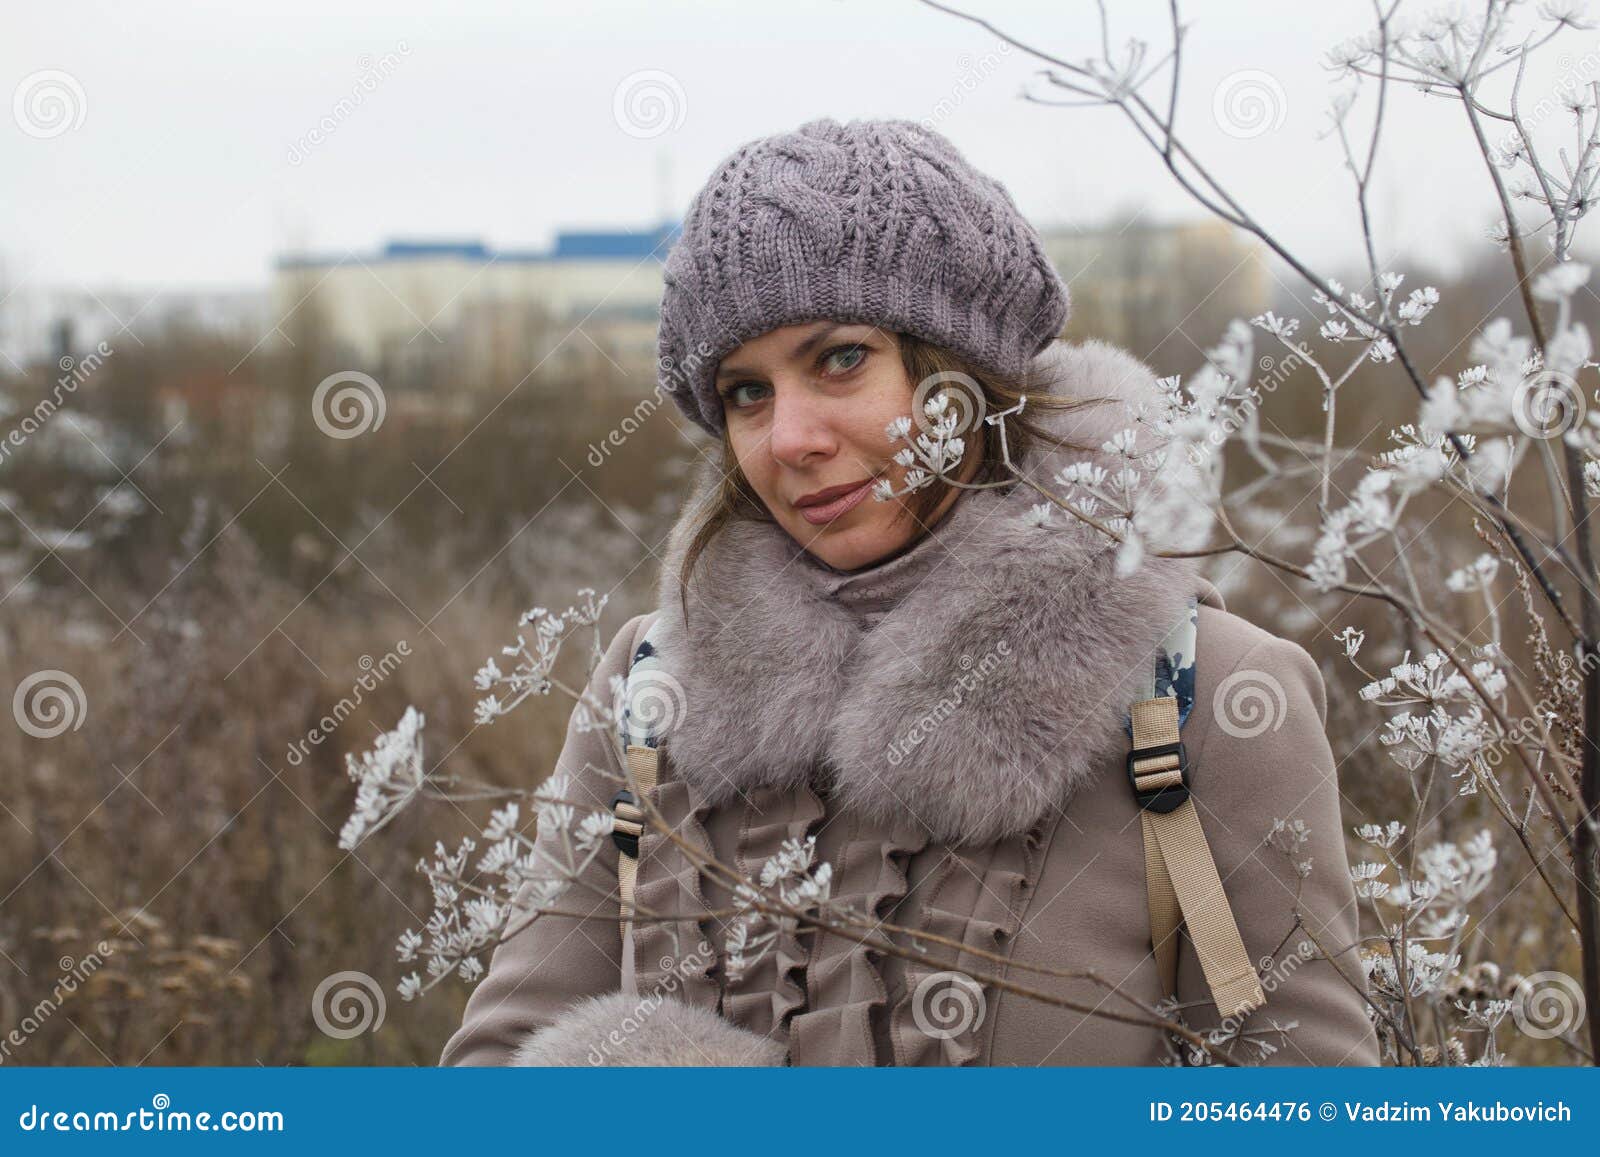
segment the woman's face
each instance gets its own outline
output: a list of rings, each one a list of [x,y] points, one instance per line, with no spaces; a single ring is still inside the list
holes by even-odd
[[[872,494],[874,482],[887,477],[899,491],[905,470],[891,459],[906,443],[890,441],[885,428],[897,417],[911,416],[914,388],[901,361],[897,336],[870,325],[815,321],[778,328],[740,345],[721,361],[716,380],[730,442],[741,470],[778,524],[815,557],[838,570],[856,570],[897,552],[921,533],[921,527],[903,511],[901,498],[879,501]],[[969,451],[959,476],[968,477],[978,457]],[[933,515],[936,520],[959,494],[953,490]]]

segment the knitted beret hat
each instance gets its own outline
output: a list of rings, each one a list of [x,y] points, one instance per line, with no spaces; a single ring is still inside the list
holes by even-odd
[[[980,369],[1017,374],[1061,332],[1069,313],[1069,292],[1003,184],[973,168],[944,135],[908,120],[853,120],[844,124],[828,118],[745,144],[721,162],[691,203],[679,238],[666,259],[658,341],[660,383],[687,417],[717,438],[724,425],[713,377],[722,358],[747,341],[787,324],[817,320],[865,323],[912,335],[961,353]]]

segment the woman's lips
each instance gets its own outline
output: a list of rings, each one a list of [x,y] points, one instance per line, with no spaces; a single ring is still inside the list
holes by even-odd
[[[853,508],[869,496],[877,478],[869,478],[855,489],[825,504],[798,508],[803,517],[812,525],[820,525],[834,520]]]

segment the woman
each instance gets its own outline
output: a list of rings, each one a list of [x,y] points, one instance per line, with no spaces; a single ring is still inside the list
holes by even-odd
[[[660,758],[650,803],[674,836],[647,827],[637,845],[636,911],[658,915],[618,934],[621,852],[607,844],[576,891],[587,916],[544,914],[498,948],[442,1064],[1147,1064],[1196,1059],[1194,1044],[1212,1029],[1235,1060],[1299,1064],[1376,1064],[1320,673],[1305,650],[1231,614],[1191,557],[1128,557],[1107,534],[1045,504],[1018,474],[1048,487],[1067,463],[1118,464],[1104,444],[1160,396],[1150,370],[1104,342],[1061,342],[1069,295],[1003,186],[971,168],[944,137],[905,121],[818,121],[732,153],[696,197],[666,268],[660,339],[663,382],[684,414],[720,441],[664,554],[658,609],[624,624],[592,677],[595,696],[633,671],[671,689],[677,710],[633,745]],[[1192,804],[1233,914],[1230,922],[1196,909],[1171,961],[1153,950],[1151,905],[1162,867],[1146,863],[1155,799],[1183,801],[1176,785],[1136,796],[1129,779],[1129,704],[1151,697],[1155,658],[1174,623],[1191,622],[1197,637],[1161,703],[1195,707],[1182,729]],[[726,877],[704,866],[710,856],[750,877],[811,836],[834,899],[883,930],[872,936],[790,926],[764,954],[748,950]],[[947,479],[916,487],[904,433],[927,421],[924,401],[963,382],[967,430]],[[617,740],[573,719],[558,766],[575,797],[609,812],[624,760]],[[1213,965],[1216,927],[1232,933],[1245,999],[1224,998]],[[1230,719],[1232,688],[1269,689],[1267,725]],[[560,833],[540,832],[545,852],[556,855]]]

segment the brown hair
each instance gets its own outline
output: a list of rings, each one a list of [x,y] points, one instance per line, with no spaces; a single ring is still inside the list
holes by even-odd
[[[970,483],[998,480],[1004,473],[1007,452],[1014,467],[1036,443],[1051,449],[1087,451],[1093,448],[1058,438],[1028,415],[1040,411],[1067,412],[1108,401],[1103,398],[1087,399],[1030,390],[1024,375],[1006,375],[980,370],[958,353],[908,334],[896,334],[903,367],[910,382],[921,383],[936,375],[964,375],[979,385],[987,414],[1013,408],[1026,395],[1026,408],[1019,414],[1007,416],[1004,453],[998,425],[980,421],[976,431],[966,431],[969,455],[973,436],[978,440],[979,462]],[[724,526],[737,519],[774,522],[770,512],[742,473],[724,423],[721,442],[720,483],[698,511],[678,578],[687,619],[687,587],[699,557]],[[928,521],[954,486],[937,475],[921,489],[899,499],[902,515],[911,517],[920,529],[917,539],[929,531]],[[966,388],[958,386],[947,391],[954,394]]]

